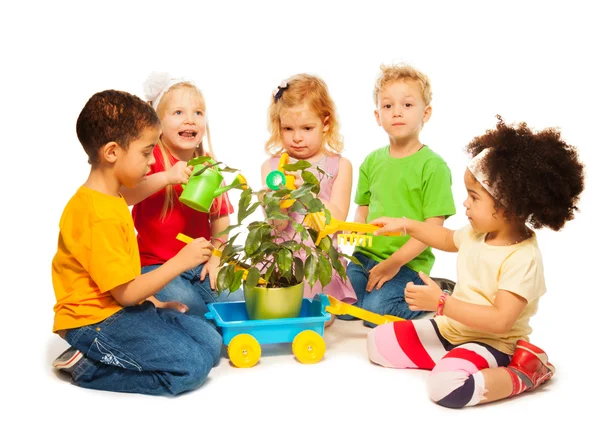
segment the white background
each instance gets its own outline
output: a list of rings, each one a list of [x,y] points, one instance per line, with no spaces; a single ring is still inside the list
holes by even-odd
[[[126,2],[4,2],[2,7],[0,100],[4,157],[0,171],[4,184],[2,204],[2,363],[0,414],[13,414],[8,420],[34,413],[48,419],[164,418],[289,419],[359,419],[435,417],[505,419],[527,414],[534,419],[552,414],[581,414],[592,407],[596,391],[596,324],[590,323],[598,308],[596,249],[599,175],[593,163],[598,137],[598,25],[590,7],[585,2],[377,2],[344,3],[300,1],[292,2],[149,2],[133,5]],[[267,108],[271,92],[282,79],[299,72],[315,73],[325,80],[338,107],[347,158],[354,164],[354,179],[364,155],[388,140],[373,118],[372,87],[381,63],[406,61],[425,71],[433,81],[433,116],[422,132],[422,141],[444,157],[452,170],[457,214],[446,223],[453,229],[465,225],[462,176],[466,158],[462,148],[474,137],[495,126],[495,114],[501,114],[507,122],[527,121],[534,129],[559,126],[567,140],[578,147],[587,171],[587,187],[580,203],[581,213],[558,234],[544,229],[538,233],[544,259],[548,291],[533,322],[532,341],[546,349],[559,372],[544,390],[505,402],[462,411],[445,410],[427,400],[424,372],[385,370],[368,363],[364,346],[365,329],[357,322],[336,322],[325,335],[328,347],[325,360],[315,366],[302,366],[285,347],[270,350],[258,366],[248,370],[232,369],[224,358],[201,389],[174,399],[80,390],[52,372],[50,363],[67,345],[51,333],[54,298],[49,267],[56,248],[58,222],[65,203],[87,176],[89,168],[75,133],[75,120],[90,95],[103,89],[119,89],[142,95],[142,83],[151,71],[164,71],[194,79],[205,93],[214,145],[218,158],[243,171],[251,183],[258,186],[266,132]],[[438,252],[434,275],[454,278],[454,256]]]

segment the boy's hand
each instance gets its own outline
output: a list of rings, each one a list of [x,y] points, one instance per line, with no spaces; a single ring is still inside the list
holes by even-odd
[[[375,288],[378,290],[388,281],[393,278],[395,274],[399,271],[400,267],[389,259],[387,259],[382,261],[373,267],[369,272],[369,277],[366,289],[367,292],[371,292]]]
[[[211,290],[216,290],[217,284],[216,282],[218,274],[218,267],[220,263],[220,258],[216,256],[212,255],[211,256],[206,263],[203,268],[200,274],[200,280],[204,281],[207,275],[209,276],[210,286]]]
[[[405,289],[405,300],[409,305],[409,309],[413,311],[436,311],[439,303],[439,299],[443,292],[439,286],[428,276],[422,272],[419,272],[419,276],[426,285],[416,285],[412,282],[408,283]]]
[[[186,162],[182,161],[179,161],[166,171],[168,183],[171,185],[174,184],[183,184],[187,183],[192,173],[194,166],[188,166]]]
[[[183,271],[188,270],[208,261],[212,254],[213,246],[211,242],[202,237],[200,237],[195,239],[180,250],[178,254],[175,257],[180,261],[183,268]]]
[[[380,226],[380,228],[372,234],[376,235],[390,235],[392,234],[403,235],[405,231],[405,224],[406,222],[404,218],[379,217],[369,222],[370,224]]]

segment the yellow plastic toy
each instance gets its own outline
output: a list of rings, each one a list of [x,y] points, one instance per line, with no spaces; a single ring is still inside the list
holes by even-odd
[[[286,153],[282,153],[278,166],[278,169],[270,172],[266,178],[266,183],[268,187],[272,190],[277,190],[281,184],[284,184],[285,188],[289,190],[295,190],[295,177],[292,175],[286,175],[283,167],[289,163],[289,155]],[[286,209],[293,205],[296,199],[285,199],[281,201],[280,206],[282,209]]]
[[[338,240],[338,244],[342,245],[346,244],[353,245],[357,245],[365,247],[372,247],[372,236],[362,235],[354,233],[347,234],[341,233],[337,235]]]
[[[336,315],[349,315],[374,324],[379,325],[391,322],[406,320],[392,315],[383,315],[377,314],[350,304],[345,303],[329,295],[327,295],[330,305],[325,307],[325,310],[330,313]]]
[[[193,238],[181,233],[177,234],[176,239],[185,243],[188,244],[193,241]],[[235,269],[238,270],[243,270],[244,272],[242,276],[242,279],[246,279],[248,271],[246,270],[249,268],[239,265],[234,265]],[[213,249],[212,253],[214,256],[221,257],[222,253],[219,249]],[[267,283],[265,279],[259,277],[258,284],[265,284]]]
[[[381,227],[375,225],[350,222],[340,221],[332,217],[329,224],[326,224],[326,220],[324,212],[317,212],[315,213],[311,213],[306,216],[304,222],[307,226],[318,232],[318,236],[315,245],[318,245],[323,238],[328,235],[333,234],[339,231],[349,231],[352,233],[346,234],[343,233],[338,235],[338,240],[348,241],[354,244],[359,241],[363,242],[367,246],[372,246],[372,236],[356,234],[359,233],[372,233]]]
[[[251,334],[237,334],[229,343],[227,348],[230,360],[233,365],[239,368],[248,368],[252,367],[260,360],[261,354],[261,347],[258,341]]]

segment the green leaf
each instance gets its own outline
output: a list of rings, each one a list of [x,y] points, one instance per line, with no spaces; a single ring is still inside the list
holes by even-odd
[[[231,291],[230,287],[233,280],[235,271],[233,266],[229,265],[219,271],[217,278],[217,287],[219,291],[224,291],[229,289]]]
[[[223,168],[220,168],[220,172],[224,172],[231,173],[238,172],[241,170],[229,167],[226,165],[225,164]]]
[[[329,236],[326,236],[322,238],[318,246],[319,248],[325,252],[329,252],[327,251],[330,250],[332,244],[331,239]]]
[[[209,161],[213,161],[214,162],[213,158],[209,156],[198,156],[188,161],[188,165],[191,166],[195,166]]]
[[[271,277],[273,273],[275,268],[275,264],[273,263],[271,263],[271,264],[268,268],[264,276],[264,279],[268,282],[266,283],[271,283]]]
[[[318,269],[320,282],[323,287],[327,286],[331,281],[332,273],[332,269],[331,264],[327,258],[323,255],[320,255],[318,259],[319,259]]]
[[[302,171],[302,177],[306,185],[307,184],[311,184],[314,186],[310,189],[313,193],[318,194],[320,190],[320,184],[318,180],[314,174],[309,171]]]
[[[306,230],[304,226],[301,224],[295,221],[292,221],[292,225],[295,231],[299,233]]]
[[[325,220],[325,225],[326,225],[330,224],[332,217],[330,211],[326,208],[324,208]]]
[[[289,240],[282,243],[281,242],[281,247],[284,247],[291,250],[292,252],[296,252],[300,250],[301,246],[302,245],[297,242],[292,240]]]
[[[255,201],[247,210],[247,216],[252,215],[257,208],[259,205],[260,207],[260,203],[256,202]]]
[[[267,217],[267,219],[274,220],[290,220],[293,218],[289,217],[289,216],[277,211],[273,211],[275,212],[271,212]]]
[[[281,188],[273,193],[272,196],[273,197],[281,198],[282,197],[286,196],[291,193],[291,190],[285,188]]]
[[[312,201],[316,199],[315,198],[311,193],[306,193],[306,194],[302,196],[297,199],[299,201],[307,208]]]
[[[290,197],[291,199],[295,199],[300,197],[310,192],[314,186],[310,184],[303,184],[301,187],[291,192]]]
[[[253,265],[248,271],[248,273],[245,281],[247,285],[251,287],[255,287],[257,285],[260,278],[260,274],[259,270],[255,267]]]
[[[302,282],[304,278],[304,264],[302,260],[298,257],[294,257],[294,270],[296,279],[298,282]]]
[[[229,288],[229,293],[236,291],[239,289],[242,283],[242,280],[244,272],[243,270],[237,270],[234,272],[234,276]]]
[[[302,215],[306,215],[308,212],[305,205],[300,200],[296,200],[290,209],[290,212],[294,212]]]
[[[314,198],[309,202],[308,207],[308,213],[314,213],[322,211],[325,208],[323,203],[320,199],[316,198]]]
[[[291,164],[287,164],[283,166],[283,170],[291,172],[296,171],[303,170],[312,166],[310,162],[304,160],[300,160],[295,163]]]
[[[307,281],[311,287],[315,284],[318,274],[318,259],[313,255],[309,255],[306,260],[304,268],[305,270],[305,277]]]
[[[328,249],[328,254],[333,267],[338,273],[343,280],[347,279],[345,267],[340,259],[340,255],[335,247],[330,247],[329,251]]]
[[[218,237],[229,234],[232,230],[237,228],[241,226],[241,224],[237,224],[235,225],[231,225],[229,226],[224,230],[220,232],[213,236],[214,237]]]
[[[341,255],[349,260],[354,263],[361,266],[361,267],[363,266],[361,262],[355,257],[351,255],[343,254],[345,253],[340,253]]]
[[[284,248],[277,253],[276,258],[277,264],[283,274],[287,274],[291,270],[293,257],[290,250]]]
[[[246,239],[245,245],[244,249],[247,255],[252,255],[260,247],[261,243],[261,231],[257,230],[253,230],[255,231],[250,231]]]

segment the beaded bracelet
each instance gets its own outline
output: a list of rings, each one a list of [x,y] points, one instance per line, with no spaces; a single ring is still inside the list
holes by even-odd
[[[402,235],[407,236],[407,220],[405,216],[403,216],[404,224],[403,228],[404,234]]]
[[[442,316],[443,314],[443,309],[447,299],[448,295],[448,293],[444,291],[441,295],[438,302],[438,306],[437,311],[435,316]]]

